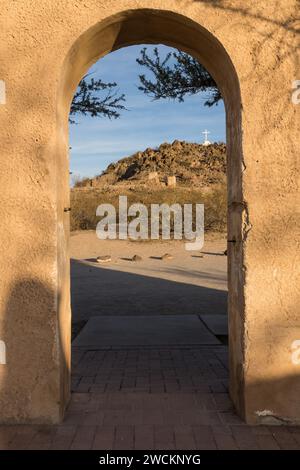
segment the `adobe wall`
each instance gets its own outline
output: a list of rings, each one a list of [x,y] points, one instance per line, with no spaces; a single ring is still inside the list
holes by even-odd
[[[0,339],[6,343],[7,364],[0,365],[0,422],[60,422],[69,397],[70,341],[68,214],[63,208],[69,207],[68,174],[68,107],[77,83],[93,62],[103,55],[119,47],[144,42],[161,42],[181,48],[197,56],[213,75],[221,88],[226,102],[229,151],[229,239],[236,242],[229,243],[230,383],[231,395],[238,411],[249,423],[274,422],[300,422],[300,366],[292,361],[292,342],[300,338],[299,305],[300,300],[299,279],[300,262],[299,237],[299,106],[292,102],[292,81],[300,78],[297,48],[296,0],[251,1],[247,0],[105,0],[17,1],[2,0],[0,14],[0,79],[6,83],[6,104],[0,104],[1,181],[0,232]]]

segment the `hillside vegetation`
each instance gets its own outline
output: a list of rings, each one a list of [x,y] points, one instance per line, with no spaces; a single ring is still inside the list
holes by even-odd
[[[86,178],[77,182],[71,192],[71,230],[94,229],[99,219],[96,215],[96,209],[99,204],[106,203],[112,203],[118,210],[118,199],[119,195],[127,196],[129,205],[137,202],[142,203],[149,207],[151,203],[165,203],[169,204],[178,203],[182,205],[186,203],[205,203],[205,229],[212,231],[224,231],[226,227],[226,147],[224,143],[205,146],[195,143],[175,141],[171,143],[164,143],[155,149],[149,148],[142,152],[138,152],[109,165],[102,174],[93,178]]]

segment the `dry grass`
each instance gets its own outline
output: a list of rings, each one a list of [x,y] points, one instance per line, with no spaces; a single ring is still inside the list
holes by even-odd
[[[147,206],[150,215],[149,207],[151,203],[155,203],[160,204],[165,203],[170,205],[176,203],[181,205],[190,203],[194,204],[199,203],[203,203],[205,207],[205,231],[222,232],[226,230],[226,221],[227,207],[226,188],[226,184],[220,184],[205,191],[198,189],[193,190],[185,187],[178,187],[174,189],[167,188],[151,190],[145,189],[112,188],[111,190],[91,189],[75,189],[71,190],[71,230],[84,230],[95,229],[100,218],[96,216],[96,209],[99,204],[109,203],[115,206],[118,215],[119,195],[127,196],[128,200],[128,205],[135,203],[142,203]]]

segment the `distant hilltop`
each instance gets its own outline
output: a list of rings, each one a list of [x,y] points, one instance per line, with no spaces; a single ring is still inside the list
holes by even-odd
[[[175,140],[173,143],[163,143],[157,148],[148,148],[109,165],[100,175],[93,178],[86,178],[75,183],[75,188],[104,188],[113,185],[130,187],[135,186],[179,186],[191,186],[200,188],[224,182],[226,177],[226,145],[223,143],[216,143],[206,146],[201,144]]]

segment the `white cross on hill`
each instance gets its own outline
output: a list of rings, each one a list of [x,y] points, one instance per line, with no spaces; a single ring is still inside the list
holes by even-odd
[[[211,144],[211,143],[208,139],[208,134],[209,134],[211,133],[207,130],[203,131],[202,134],[204,134],[205,138],[203,144],[203,145],[207,145],[206,146]]]

